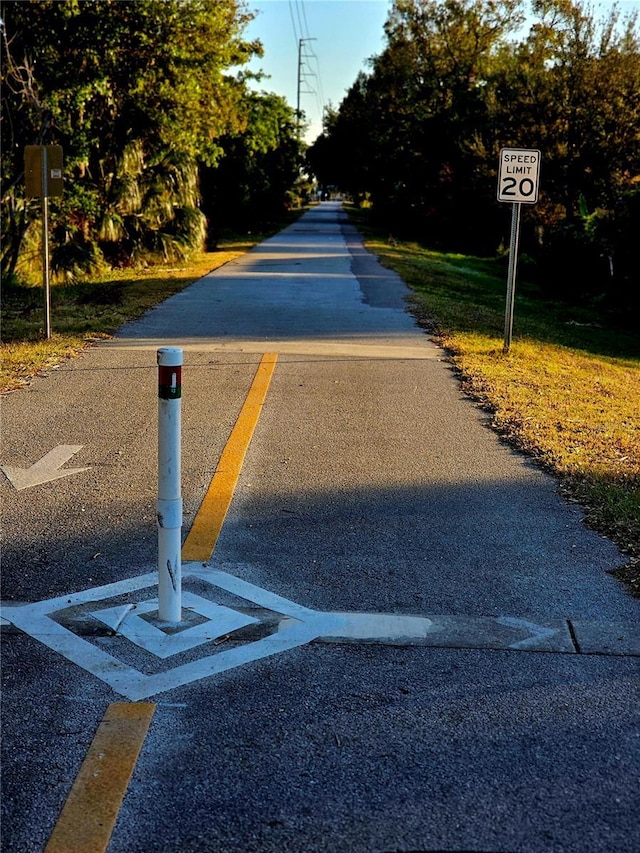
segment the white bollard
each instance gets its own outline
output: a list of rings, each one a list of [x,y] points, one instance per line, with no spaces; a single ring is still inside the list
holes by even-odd
[[[158,376],[158,494],[157,509],[158,531],[158,583],[159,621],[176,624],[182,619],[181,594],[181,540],[182,518],[181,475],[181,370],[183,362],[182,348],[164,347],[157,350]]]

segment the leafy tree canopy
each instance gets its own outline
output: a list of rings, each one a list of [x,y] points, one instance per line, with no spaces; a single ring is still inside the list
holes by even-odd
[[[38,208],[22,198],[22,158],[25,144],[59,143],[64,147],[66,183],[64,200],[54,206],[58,259],[64,267],[65,251],[80,259],[76,244],[86,244],[88,257],[96,258],[97,246],[112,261],[129,259],[139,251],[180,252],[202,241],[205,227],[199,209],[198,164],[216,165],[224,153],[221,140],[251,127],[251,103],[246,82],[247,74],[237,70],[262,51],[259,43],[243,39],[243,32],[252,15],[240,0],[6,0],[2,4],[3,33],[2,102],[4,271],[13,272],[25,240],[34,239],[32,208]]]
[[[541,201],[525,213],[524,249],[538,261],[541,276],[555,287],[594,294],[615,293],[629,303],[640,289],[624,240],[638,209],[636,198],[640,188],[640,32],[637,15],[622,16],[614,4],[601,21],[587,5],[574,0],[394,0],[385,28],[386,46],[370,63],[370,71],[359,76],[308,155],[319,176],[360,198],[369,194],[377,212],[402,233],[454,248],[492,254],[504,236],[505,210],[495,201],[496,169],[501,146],[542,149]]]

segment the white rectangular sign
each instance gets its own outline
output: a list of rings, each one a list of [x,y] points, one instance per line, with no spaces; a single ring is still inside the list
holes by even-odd
[[[499,170],[497,194],[498,201],[504,202],[532,204],[537,202],[541,156],[541,152],[535,149],[503,148],[500,152],[499,161]]]

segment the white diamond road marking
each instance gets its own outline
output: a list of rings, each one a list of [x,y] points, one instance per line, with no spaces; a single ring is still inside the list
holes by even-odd
[[[11,623],[42,643],[108,684],[118,693],[133,701],[138,701],[224,671],[306,644],[318,636],[319,627],[315,612],[226,574],[198,564],[197,568],[183,570],[183,579],[193,577],[226,590],[287,617],[280,622],[277,632],[263,639],[217,653],[154,675],[148,675],[124,663],[66,628],[52,618],[56,613],[78,605],[92,604],[126,594],[157,586],[157,573],[153,572],[138,577],[41,602],[12,608],[5,614]],[[122,608],[114,608],[120,613],[111,615],[120,619],[119,633],[123,634]],[[166,638],[174,641],[181,634],[176,634]],[[134,630],[135,642],[139,643],[139,635]]]
[[[220,605],[188,592],[182,592],[182,607],[206,617],[207,621],[184,630],[176,634],[167,634],[162,630],[143,618],[143,614],[152,613],[158,610],[158,599],[139,603],[93,611],[89,614],[145,650],[162,659],[187,651],[254,623],[259,623],[258,619]]]
[[[139,647],[161,659],[185,652],[260,620],[188,592],[183,593],[183,606],[204,616],[205,622],[180,631],[167,633],[143,617],[158,610],[157,599],[103,608],[95,607],[102,602],[157,586],[157,572],[40,602],[7,608],[5,615],[10,623],[111,686],[113,690],[134,702],[309,643],[317,639],[396,643],[425,643],[444,647],[521,649],[575,653],[566,623],[559,619],[550,627],[511,617],[426,617],[406,615],[315,611],[202,563],[191,563],[183,565],[183,579],[196,579],[282,616],[275,631],[262,639],[246,642],[150,676],[123,662],[56,621],[54,615],[74,607],[91,606],[90,614]]]

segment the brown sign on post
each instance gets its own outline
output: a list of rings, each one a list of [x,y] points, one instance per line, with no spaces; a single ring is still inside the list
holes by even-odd
[[[25,191],[27,197],[42,197],[61,196],[63,192],[63,156],[62,147],[58,145],[26,145],[25,150]]]

